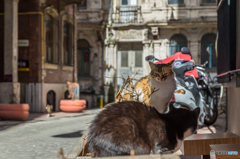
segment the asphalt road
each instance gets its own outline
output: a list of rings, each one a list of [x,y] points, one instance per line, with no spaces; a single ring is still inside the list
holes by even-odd
[[[62,118],[54,120],[49,120],[30,123],[23,123],[19,125],[11,127],[7,129],[0,131],[0,159],[56,159],[58,151],[62,147],[64,151],[65,156],[67,155],[77,142],[82,135],[83,131],[87,129],[86,123],[88,123],[93,119],[95,115],[87,115],[85,116],[76,117],[68,118]]]

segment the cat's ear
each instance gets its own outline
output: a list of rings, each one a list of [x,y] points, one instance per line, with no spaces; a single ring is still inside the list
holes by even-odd
[[[198,117],[200,113],[200,108],[198,107],[193,110],[197,115]]]
[[[150,62],[149,61],[149,65],[151,69],[152,70],[156,67],[154,63]]]
[[[167,66],[171,66],[171,68],[175,60],[173,60],[167,64],[169,65]]]

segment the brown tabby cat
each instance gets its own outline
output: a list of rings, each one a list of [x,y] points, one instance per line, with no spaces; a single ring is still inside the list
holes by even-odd
[[[172,70],[172,65],[174,61],[169,62],[171,63],[165,64],[155,64],[151,62],[149,62],[149,63],[151,70],[150,74],[147,76],[142,78],[136,83],[135,87],[135,91],[139,94],[141,94],[139,101],[146,103],[148,105],[154,106],[160,113],[165,113],[168,107],[168,104],[176,88],[176,83],[174,78],[175,76],[174,72]],[[153,90],[153,89],[158,90],[152,94]]]
[[[160,114],[155,108],[139,102],[129,101],[124,101],[126,102],[111,103],[100,112],[91,123],[88,135],[88,149],[91,154],[96,157],[112,156],[125,155],[129,155],[131,150],[134,150],[136,155],[153,153],[157,154],[168,151],[177,151],[181,146],[183,139],[193,134],[197,127],[197,121],[200,110],[199,107],[192,111],[181,108],[177,109],[170,105],[170,111],[166,114]]]

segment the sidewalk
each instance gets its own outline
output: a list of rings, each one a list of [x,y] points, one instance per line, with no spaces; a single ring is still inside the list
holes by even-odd
[[[34,122],[44,121],[51,120],[56,120],[62,118],[66,118],[77,117],[87,115],[91,115],[96,114],[102,109],[100,108],[95,108],[97,109],[92,109],[84,110],[81,112],[77,113],[59,112],[53,112],[49,118],[47,113],[29,113],[29,116],[25,119],[21,121],[7,120],[0,120],[0,128],[6,126],[11,126],[23,123]]]

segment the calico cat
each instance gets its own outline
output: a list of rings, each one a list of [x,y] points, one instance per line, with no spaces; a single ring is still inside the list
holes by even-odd
[[[135,85],[135,92],[136,92],[141,95],[139,99],[140,101],[145,103],[145,104],[153,106],[161,113],[162,113],[166,112],[170,100],[176,88],[175,74],[172,69],[172,65],[174,61],[171,62],[167,64],[155,64],[151,62],[149,62],[150,67],[151,71],[149,75],[140,79]],[[152,93],[154,88],[157,91],[153,93],[151,95],[151,91]]]
[[[112,103],[100,112],[91,123],[88,135],[89,152],[95,157],[112,156],[125,155],[129,155],[131,150],[134,150],[136,155],[153,153],[158,154],[167,151],[176,151],[180,148],[182,140],[194,133],[197,127],[197,121],[200,110],[198,107],[192,111],[181,108],[177,109],[170,105],[170,109],[168,113],[164,114],[159,113],[155,108],[139,102],[129,101],[123,101],[125,102]]]

